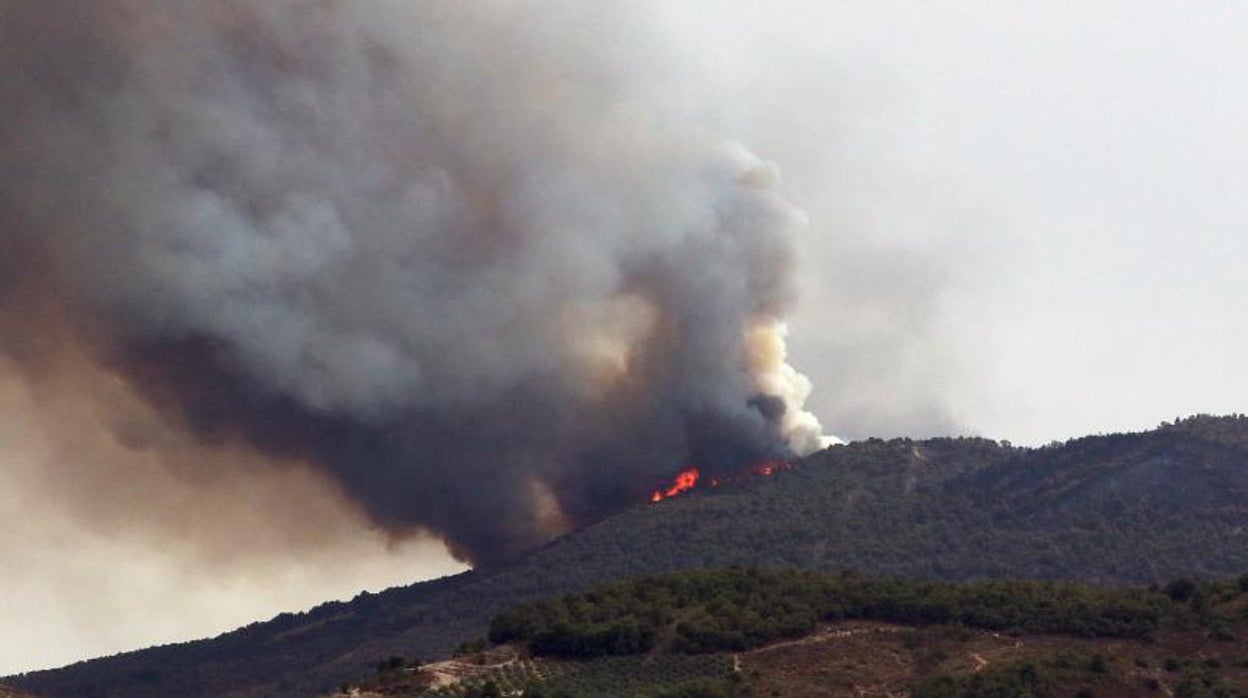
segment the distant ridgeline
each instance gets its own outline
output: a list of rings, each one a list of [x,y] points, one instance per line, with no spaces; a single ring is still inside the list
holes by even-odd
[[[1165,583],[1176,578],[1209,579],[1237,575],[1248,569],[1248,418],[1197,416],[1142,433],[1091,436],[1033,449],[977,438],[867,440],[824,450],[766,478],[749,478],[652,504],[648,502],[539,548],[504,567],[357,597],[349,603],[330,603],[306,613],[288,614],[210,640],[137,652],[4,680],[9,684],[47,696],[224,696],[236,691],[251,696],[305,696],[373,671],[377,659],[395,655],[433,657],[446,654],[465,638],[484,634],[492,616],[521,602],[586,589],[601,582],[683,570],[740,567],[813,570],[837,575],[849,569],[868,576],[951,581],[1018,579],[1076,581],[1098,585]]]
[[[955,580],[1029,578],[1111,584],[1161,582],[1180,576],[1213,577],[1233,575],[1248,568],[1248,418],[1200,416],[1178,421],[1150,432],[1086,437],[1033,449],[976,438],[867,440],[825,450],[774,476],[700,491],[647,508],[638,508],[567,537],[519,562],[531,572],[575,577],[583,584],[625,574],[738,565]]]

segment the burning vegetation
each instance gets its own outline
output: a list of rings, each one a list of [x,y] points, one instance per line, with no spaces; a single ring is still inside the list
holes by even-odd
[[[677,496],[696,487],[700,476],[700,470],[697,468],[689,468],[679,473],[674,480],[668,487],[655,490],[651,496],[651,502],[657,503],[667,498]]]
[[[707,483],[713,488],[724,484],[746,480],[755,477],[767,477],[781,471],[793,470],[796,466],[792,461],[774,460],[768,460],[756,464],[744,471],[736,474],[712,477],[706,480],[702,480],[700,470],[695,467],[681,471],[669,484],[653,491],[650,497],[651,503],[658,503],[666,499],[683,494],[696,488],[700,481]]]

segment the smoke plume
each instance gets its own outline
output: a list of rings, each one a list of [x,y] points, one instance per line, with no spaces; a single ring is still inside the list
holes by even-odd
[[[656,482],[693,463],[713,474],[819,447],[820,425],[801,408],[810,384],[785,362],[783,317],[792,296],[789,236],[803,218],[776,193],[776,170],[735,143],[697,128],[668,82],[664,53],[627,3],[401,2],[159,2],[155,0],[11,0],[0,15],[0,332],[0,348],[27,377],[58,371],[59,356],[81,356],[134,391],[171,428],[203,445],[241,444],[270,463],[303,462],[331,476],[376,522],[395,532],[432,530],[460,557],[483,565],[500,561],[559,532],[644,498]]]

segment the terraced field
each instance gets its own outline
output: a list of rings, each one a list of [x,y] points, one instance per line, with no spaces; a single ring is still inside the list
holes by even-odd
[[[410,695],[426,698],[479,695],[487,684],[493,683],[502,695],[513,695],[531,686],[540,685],[543,692],[553,695],[598,696],[605,698],[629,698],[652,695],[700,680],[720,680],[730,675],[733,669],[733,656],[724,654],[700,655],[621,656],[587,661],[570,661],[539,659],[518,659],[503,664],[473,668],[462,664],[462,678],[455,683],[430,688]],[[443,663],[429,667],[436,671]]]

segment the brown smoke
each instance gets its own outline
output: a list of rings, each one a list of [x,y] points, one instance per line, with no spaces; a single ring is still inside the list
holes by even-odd
[[[90,393],[103,376],[138,398],[141,421],[119,420],[112,434],[143,452],[156,432],[187,453],[213,452],[176,465],[186,478],[210,477],[220,461],[245,452],[240,468],[299,467],[326,473],[379,524],[394,532],[434,531],[461,557],[482,564],[504,559],[562,530],[644,498],[653,483],[693,463],[712,474],[819,446],[819,423],[800,409],[810,385],[784,362],[782,317],[791,298],[789,233],[803,218],[775,194],[775,171],[739,146],[691,126],[667,92],[663,52],[625,3],[548,3],[538,13],[513,2],[217,2],[14,0],[0,14],[0,64],[9,78],[0,88],[0,346],[32,385],[57,380],[59,394]]]
[[[0,585],[6,601],[6,628],[15,630],[0,638],[0,673],[40,668],[161,642],[186,640],[228,630],[282,610],[305,608],[329,598],[349,598],[365,588],[374,590],[413,578],[455,571],[436,541],[420,538],[398,541],[377,530],[323,473],[293,461],[276,461],[239,444],[205,444],[169,427],[113,375],[87,362],[64,355],[42,363],[38,374],[0,358],[0,465],[3,469],[0,510],[5,525],[0,534]]]

